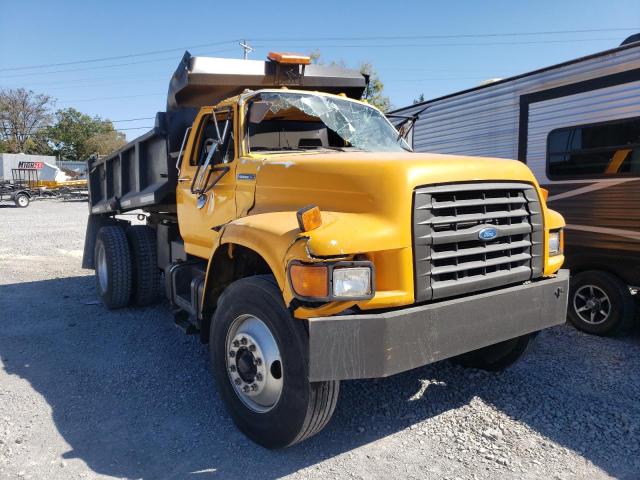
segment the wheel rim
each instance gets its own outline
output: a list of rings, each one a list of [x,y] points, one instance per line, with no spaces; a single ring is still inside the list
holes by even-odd
[[[22,195],[21,195],[19,196],[18,197],[18,203],[21,207],[25,207],[28,203],[28,200],[26,196]]]
[[[100,287],[103,293],[107,290],[108,286],[107,263],[105,250],[104,246],[100,243],[97,248],[96,271]]]
[[[573,300],[574,310],[580,319],[586,323],[593,325],[601,324],[607,321],[611,313],[611,302],[607,294],[600,287],[593,285],[584,285],[576,290]]]
[[[274,408],[281,396],[283,385],[283,367],[278,345],[267,325],[260,319],[252,315],[241,315],[233,321],[227,334],[226,343],[225,359],[226,367],[230,382],[237,396],[250,409],[259,413],[264,413]]]

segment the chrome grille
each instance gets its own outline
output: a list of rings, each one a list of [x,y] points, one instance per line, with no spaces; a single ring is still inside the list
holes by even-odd
[[[541,206],[534,186],[522,183],[468,183],[422,187],[415,190],[413,220],[416,302],[444,298],[528,280],[542,275],[543,238]],[[492,239],[487,241],[480,239],[480,231],[489,227],[495,228],[497,235]]]

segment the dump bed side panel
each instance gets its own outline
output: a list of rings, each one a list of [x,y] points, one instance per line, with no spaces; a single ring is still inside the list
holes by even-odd
[[[103,158],[88,160],[88,170],[90,197],[89,201],[91,214],[105,214],[121,212],[155,205],[175,203],[175,191],[177,180],[176,161],[184,133],[195,117],[197,109],[182,109],[169,114],[162,112],[157,113],[155,128],[132,141],[116,152]]]

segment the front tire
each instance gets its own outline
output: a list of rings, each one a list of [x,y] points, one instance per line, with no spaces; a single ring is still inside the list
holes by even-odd
[[[569,319],[575,327],[587,333],[604,336],[621,333],[630,328],[634,320],[636,307],[632,296],[627,285],[614,275],[607,272],[594,270],[579,273],[571,278],[568,312]]]
[[[489,371],[502,371],[512,365],[522,357],[526,352],[528,347],[532,341],[536,334],[529,334],[511,339],[460,355],[451,359],[454,362],[466,368],[474,368]]]
[[[97,291],[104,305],[111,310],[127,306],[131,298],[132,282],[132,270],[131,255],[125,231],[119,226],[105,226],[100,229],[97,236],[95,251],[95,274]]]
[[[339,390],[339,381],[308,382],[308,334],[303,321],[292,318],[282,300],[282,295],[272,276],[261,275],[238,280],[225,289],[219,300],[211,323],[210,344],[211,367],[221,397],[234,422],[242,432],[255,442],[267,448],[282,448],[298,443],[322,430],[328,423],[336,406]]]

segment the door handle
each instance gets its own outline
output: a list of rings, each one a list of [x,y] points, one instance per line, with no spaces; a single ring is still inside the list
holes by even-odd
[[[182,183],[183,182],[191,181],[191,178],[185,177],[181,178],[178,178],[178,182]]]

